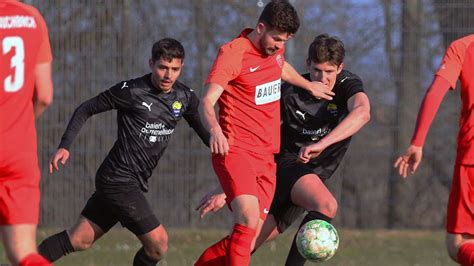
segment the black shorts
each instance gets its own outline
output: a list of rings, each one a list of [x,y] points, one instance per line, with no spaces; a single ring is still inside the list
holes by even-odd
[[[139,236],[151,231],[161,224],[154,214],[148,202],[143,193],[139,189],[130,191],[117,193],[107,193],[96,191],[89,199],[81,214],[83,216],[99,226],[105,233],[118,222],[136,235]]]
[[[277,159],[277,183],[275,193],[269,213],[273,215],[277,224],[277,228],[280,233],[282,233],[306,211],[304,209],[294,204],[291,200],[291,191],[295,183],[303,176],[309,174],[317,174],[323,181],[328,178],[322,178],[318,170],[319,168],[309,164],[304,164],[296,161],[296,157],[287,157],[283,159]],[[326,176],[323,173],[322,176]]]

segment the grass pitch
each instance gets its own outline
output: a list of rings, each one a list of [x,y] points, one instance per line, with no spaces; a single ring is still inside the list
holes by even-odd
[[[339,250],[333,258],[319,265],[336,266],[368,266],[372,265],[397,266],[445,266],[456,265],[449,258],[444,246],[444,231],[418,231],[412,230],[406,231],[366,230],[362,231],[354,230],[339,230],[340,242]],[[141,246],[133,234],[124,229],[117,229],[112,230],[93,245],[89,250],[68,255],[54,264],[60,266],[128,266],[132,265],[133,258],[136,252]],[[169,229],[169,251],[167,257],[158,265],[179,266],[193,265],[194,262],[207,247],[223,237],[227,231],[217,230],[177,229]],[[258,250],[252,257],[251,266],[271,266],[283,265],[295,230],[295,228],[280,236],[277,240],[267,243]],[[60,230],[40,229],[37,236],[39,241]],[[2,248],[0,264],[8,262]],[[309,262],[305,265],[314,265]]]

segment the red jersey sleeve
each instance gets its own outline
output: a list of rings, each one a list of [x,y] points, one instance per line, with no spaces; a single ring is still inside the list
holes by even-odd
[[[52,56],[51,47],[49,39],[48,29],[46,23],[44,19],[37,9],[31,6],[29,6],[37,24],[38,28],[40,29],[41,35],[41,43],[39,44],[39,48],[36,61],[38,63],[47,63],[52,61]]]
[[[448,48],[445,54],[440,67],[436,74],[436,75],[441,77],[448,81],[452,89],[456,88],[456,83],[459,77],[462,67],[465,55],[466,48],[466,44],[461,40],[454,41]]]
[[[219,52],[215,60],[207,79],[206,84],[215,83],[221,86],[225,89],[228,83],[239,75],[241,71],[242,66],[242,62],[244,51],[243,47],[239,47],[234,44],[226,44],[220,48]]]

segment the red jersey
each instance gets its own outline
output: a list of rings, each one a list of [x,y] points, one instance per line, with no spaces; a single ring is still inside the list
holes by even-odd
[[[280,101],[281,77],[284,60],[284,49],[279,50],[272,56],[263,54],[255,47],[247,37],[253,29],[245,29],[237,38],[221,47],[207,80],[206,83],[216,83],[223,87],[224,91],[219,99],[219,122],[224,134],[228,138],[229,145],[239,147],[246,150],[262,154],[278,153],[280,144]]]
[[[442,77],[448,81],[453,89],[456,87],[456,82],[459,78],[461,82],[461,89],[462,107],[460,119],[460,128],[458,136],[458,143],[457,154],[459,162],[463,164],[474,164],[474,89],[474,35],[469,35],[453,42],[448,48],[445,54],[441,65],[436,74]]]
[[[31,6],[20,3],[16,1],[0,0],[0,151],[11,151],[36,152],[37,146],[36,137],[35,120],[33,108],[33,99],[35,84],[34,70],[37,64],[51,62],[52,58],[47,28],[43,18],[37,10]]]

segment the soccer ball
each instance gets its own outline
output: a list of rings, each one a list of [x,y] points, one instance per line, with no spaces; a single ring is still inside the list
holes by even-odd
[[[339,238],[336,229],[329,223],[323,220],[312,220],[304,224],[298,231],[296,239],[297,249],[303,257],[312,262],[322,262],[327,260],[334,256],[339,244]]]

